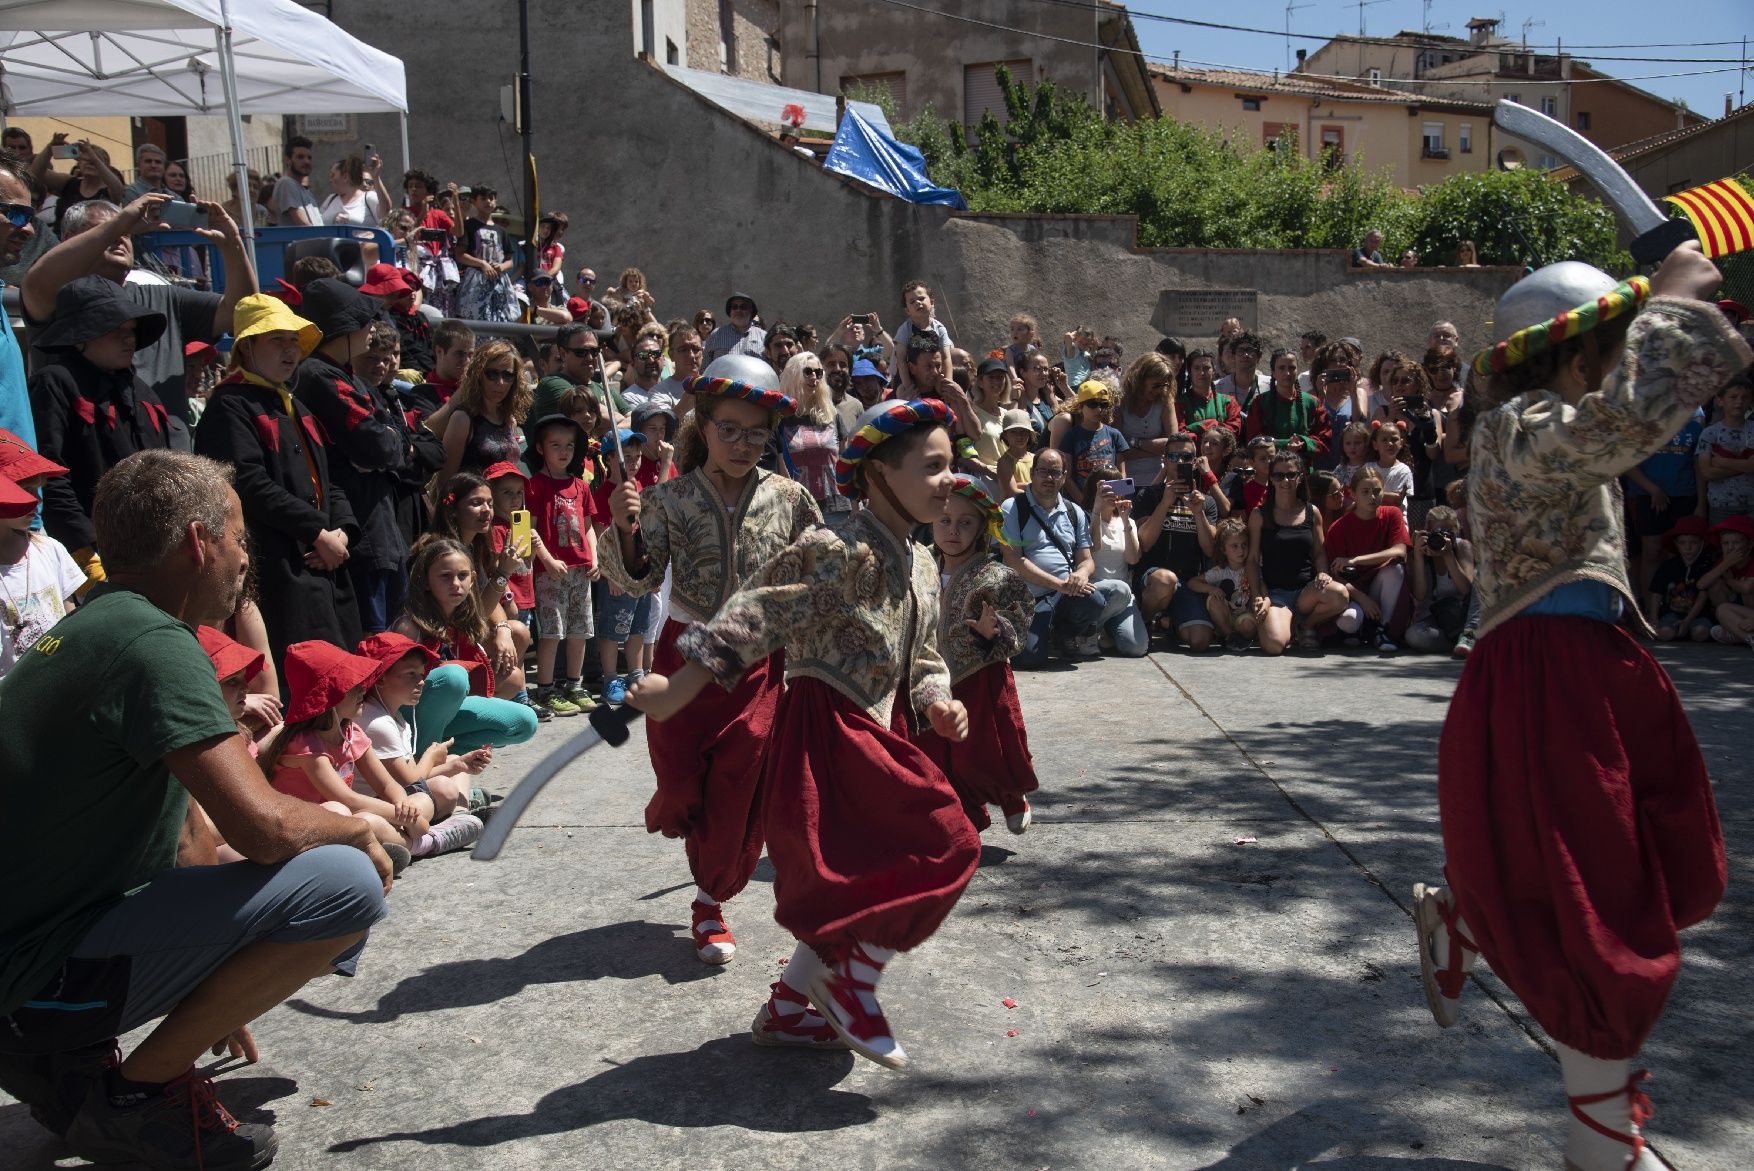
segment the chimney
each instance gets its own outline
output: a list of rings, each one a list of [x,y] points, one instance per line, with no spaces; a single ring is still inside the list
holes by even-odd
[[[1179,65],[1180,51],[1178,49],[1174,51],[1173,62],[1173,68],[1179,72]]]
[[[1307,57],[1308,53],[1307,49],[1300,48],[1296,50],[1296,71],[1302,72],[1307,62]]]
[[[1733,97],[1732,93],[1726,92],[1724,96],[1724,116],[1727,117],[1733,112]]]

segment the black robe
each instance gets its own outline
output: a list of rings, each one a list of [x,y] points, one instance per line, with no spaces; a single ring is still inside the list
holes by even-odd
[[[350,549],[358,545],[361,534],[345,492],[330,476],[328,438],[317,420],[294,398],[290,417],[279,392],[247,382],[235,373],[212,392],[195,435],[195,452],[232,464],[236,471],[235,487],[242,502],[259,588],[258,602],[276,661],[283,668],[285,647],[296,642],[320,638],[351,651],[360,637],[360,620],[347,573],[308,567],[303,559],[321,530],[338,529],[348,534]]]
[[[114,372],[100,370],[77,353],[66,353],[38,367],[27,382],[40,455],[69,469],[68,475],[49,478],[44,487],[43,523],[46,532],[72,551],[96,545],[90,510],[99,479],[109,468],[135,452],[172,447],[167,410],[155,393],[130,370]]]

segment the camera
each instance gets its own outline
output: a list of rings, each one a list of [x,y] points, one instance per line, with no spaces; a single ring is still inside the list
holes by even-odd
[[[1323,372],[1322,381],[1326,384],[1335,384],[1347,382],[1351,377],[1351,371],[1344,369],[1330,369]]]
[[[1217,583],[1218,587],[1223,595],[1227,600],[1231,599],[1236,589],[1236,583],[1228,578],[1223,578]]]
[[[1407,411],[1423,411],[1426,406],[1426,397],[1420,393],[1406,395],[1403,401],[1403,409]]]
[[[448,233],[442,228],[422,228],[419,232],[419,239],[424,242],[433,243],[440,243],[448,240]]]
[[[1192,487],[1195,483],[1195,461],[1191,459],[1182,459],[1177,462],[1176,474],[1177,482],[1182,485]]]
[[[1454,539],[1454,533],[1444,529],[1433,529],[1426,534],[1426,548],[1433,553],[1442,552],[1450,546]]]

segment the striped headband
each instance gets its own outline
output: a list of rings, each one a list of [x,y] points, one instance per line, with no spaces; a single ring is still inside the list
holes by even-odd
[[[953,481],[953,494],[961,496],[971,501],[981,512],[989,539],[1000,544],[1010,544],[1003,535],[1003,514],[999,505],[979,482],[967,476],[958,474]]]
[[[854,480],[857,468],[877,447],[887,440],[923,424],[950,425],[953,417],[948,407],[936,400],[894,401],[863,426],[847,443],[836,462],[836,481],[843,494],[857,496]]]
[[[1482,376],[1503,372],[1630,311],[1635,311],[1650,294],[1650,283],[1646,277],[1635,276],[1604,293],[1595,300],[1519,331],[1492,347],[1477,354],[1471,364],[1473,371]]]
[[[722,377],[712,378],[698,376],[684,382],[684,391],[697,397],[706,396],[741,399],[768,411],[784,416],[792,416],[797,408],[796,400],[778,391],[762,388],[734,379]]]

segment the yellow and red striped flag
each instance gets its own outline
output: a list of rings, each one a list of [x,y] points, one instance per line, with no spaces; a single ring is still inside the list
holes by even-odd
[[[1668,201],[1683,209],[1694,224],[1705,254],[1712,259],[1754,248],[1754,197],[1735,179],[1724,179],[1666,197]]]

